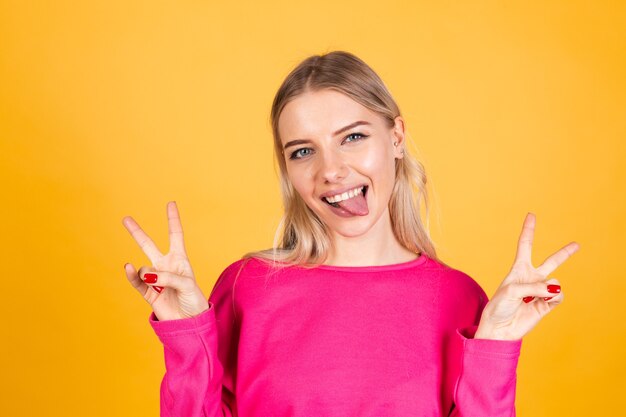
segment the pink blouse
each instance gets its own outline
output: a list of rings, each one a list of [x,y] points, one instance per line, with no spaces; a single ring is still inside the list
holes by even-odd
[[[422,254],[413,261],[391,265],[358,267],[322,265],[312,269],[297,266],[273,267],[257,258],[239,259],[221,273],[209,297],[209,309],[192,318],[161,321],[151,312],[149,321],[163,345],[166,371],[160,387],[161,416],[180,417],[220,416],[259,417],[386,417],[440,417],[515,417],[516,371],[522,340],[506,341],[473,338],[488,298],[479,284],[466,274]]]

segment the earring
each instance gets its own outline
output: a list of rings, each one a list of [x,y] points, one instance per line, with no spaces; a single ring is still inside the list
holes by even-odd
[[[397,140],[396,142],[393,143],[393,146],[397,146],[398,144]],[[404,149],[402,149],[400,150],[401,154],[404,154]]]

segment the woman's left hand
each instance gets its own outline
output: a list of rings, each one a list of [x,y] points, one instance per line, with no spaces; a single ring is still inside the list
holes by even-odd
[[[581,247],[577,242],[571,242],[550,256],[536,269],[531,263],[531,252],[536,218],[534,214],[528,213],[525,219],[518,243],[516,258],[510,271],[484,309],[474,339],[519,340],[525,335],[545,316],[555,307],[563,301],[563,294],[557,279],[545,279]]]

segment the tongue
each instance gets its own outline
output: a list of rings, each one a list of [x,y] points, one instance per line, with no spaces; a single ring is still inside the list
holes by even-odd
[[[362,192],[354,197],[337,203],[340,207],[352,214],[362,216],[366,215],[369,213],[366,199]]]

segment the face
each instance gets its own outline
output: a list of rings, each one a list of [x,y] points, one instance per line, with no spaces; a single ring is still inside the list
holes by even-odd
[[[288,178],[295,189],[310,209],[335,233],[348,237],[363,236],[376,227],[390,227],[388,205],[395,180],[395,159],[404,157],[400,150],[404,144],[404,120],[398,115],[394,127],[388,127],[384,118],[345,95],[336,91],[327,89],[302,94],[287,104],[281,114],[278,128],[282,143]]]

